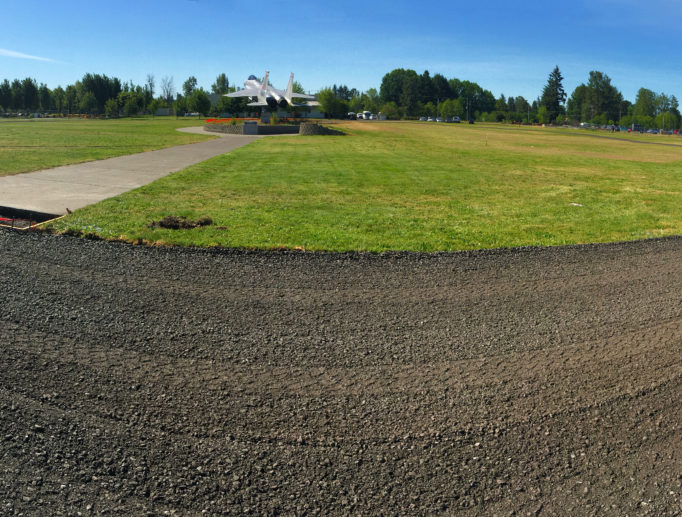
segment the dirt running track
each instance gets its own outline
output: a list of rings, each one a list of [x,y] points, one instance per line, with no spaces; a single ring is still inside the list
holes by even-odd
[[[61,237],[0,231],[0,515],[177,514],[273,514],[678,515],[682,514],[682,239],[674,238],[625,244],[456,254],[394,254],[390,255],[223,252],[146,248]]]

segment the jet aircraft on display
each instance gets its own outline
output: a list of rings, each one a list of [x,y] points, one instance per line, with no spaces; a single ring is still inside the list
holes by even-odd
[[[314,106],[319,104],[315,101],[308,103],[297,103],[293,102],[292,98],[311,99],[315,99],[315,96],[293,92],[293,80],[294,74],[291,72],[287,89],[283,91],[275,88],[270,85],[268,79],[270,71],[266,71],[262,84],[254,75],[250,75],[244,83],[244,89],[224,95],[228,97],[251,97],[257,99],[247,105],[250,106],[267,106],[271,109],[284,108],[288,106]]]

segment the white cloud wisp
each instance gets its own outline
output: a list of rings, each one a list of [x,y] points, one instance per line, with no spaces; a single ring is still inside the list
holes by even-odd
[[[16,58],[22,59],[26,59],[42,61],[49,62],[56,62],[52,59],[30,55],[23,53],[14,51],[6,49],[0,48],[0,56]]]

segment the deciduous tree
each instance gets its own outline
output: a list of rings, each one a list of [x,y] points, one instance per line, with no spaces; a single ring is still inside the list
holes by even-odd
[[[113,118],[118,117],[119,113],[119,108],[117,100],[112,98],[107,100],[104,107],[104,112],[105,116],[109,118]]]
[[[187,100],[187,106],[190,111],[199,113],[203,115],[208,114],[210,110],[211,106],[211,102],[207,94],[202,87],[194,90]]]
[[[652,91],[646,88],[639,88],[634,105],[634,116],[650,116],[652,117],[656,115],[656,94]]]
[[[166,102],[171,103],[173,100],[175,94],[175,90],[172,76],[164,76],[161,80],[160,88],[161,90],[161,96]]]
[[[105,75],[86,73],[80,81],[80,86],[81,96],[86,92],[90,92],[94,95],[96,102],[96,111],[100,113],[103,112],[105,102],[111,98],[116,98],[122,90],[121,81],[117,78],[110,78]]]
[[[155,78],[154,74],[150,73],[146,75],[146,86],[153,100],[153,98],[155,90]]]
[[[43,82],[38,89],[38,95],[40,108],[45,111],[48,111],[54,109],[54,105],[52,96],[51,92],[47,86]]]
[[[80,113],[89,114],[93,114],[97,112],[97,101],[93,92],[89,91],[85,91],[81,96],[79,106]]]
[[[380,111],[382,113],[389,119],[394,120],[399,119],[400,115],[398,107],[395,102],[390,102],[382,105]]]
[[[348,111],[348,106],[347,102],[337,97],[332,88],[327,87],[321,90],[317,95],[318,101],[320,104],[321,110],[325,113],[327,117],[334,117],[338,118],[345,117]]]
[[[65,107],[68,113],[75,113],[78,109],[78,88],[74,85],[68,85],[65,90]]]
[[[225,73],[221,73],[221,74],[217,76],[215,83],[211,85],[212,93],[222,95],[228,93],[229,87],[229,82],[227,77]]]
[[[61,86],[57,86],[56,88],[52,90],[51,94],[52,94],[53,103],[57,112],[59,113],[63,113],[65,109],[65,91]]]
[[[183,84],[183,93],[185,97],[189,97],[190,96],[197,86],[197,81],[196,77],[192,76],[190,76]]]
[[[21,82],[23,97],[23,103],[22,108],[32,110],[36,110],[39,106],[39,102],[38,87],[34,79],[30,78],[26,78]]]
[[[407,116],[418,116],[418,106],[420,94],[420,87],[421,81],[419,76],[415,75],[407,75],[404,80],[400,97],[400,104],[405,110]]]
[[[443,101],[446,99],[454,98],[453,93],[447,80],[443,75],[438,73],[433,76],[432,81],[435,97],[441,101]]]

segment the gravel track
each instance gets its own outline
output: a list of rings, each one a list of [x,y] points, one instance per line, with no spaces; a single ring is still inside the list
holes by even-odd
[[[572,515],[681,515],[682,507],[682,238],[618,244],[446,254],[320,254],[289,252],[254,252],[151,248],[0,230],[0,338],[0,515],[150,514],[351,514]]]

